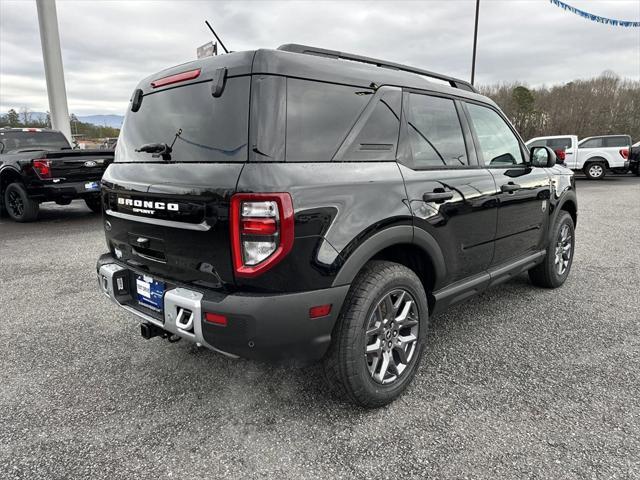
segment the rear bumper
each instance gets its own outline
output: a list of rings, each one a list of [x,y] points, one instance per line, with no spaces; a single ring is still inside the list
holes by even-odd
[[[154,312],[138,304],[132,274],[139,273],[116,261],[108,254],[99,259],[97,267],[99,287],[107,297],[142,321],[152,324],[168,332],[225,354],[251,359],[277,361],[289,361],[305,363],[318,360],[326,353],[330,343],[332,330],[349,287],[349,285],[300,293],[267,295],[251,294],[228,294],[189,285],[174,285],[170,280],[158,279],[166,283],[163,312]],[[309,318],[309,309],[314,306],[332,304],[330,315],[314,319]],[[224,315],[227,319],[227,326],[221,326],[204,321],[204,313]],[[184,328],[186,318],[192,318],[191,326]],[[182,309],[188,314],[178,318]]]
[[[42,202],[49,201],[84,198],[90,198],[100,194],[100,179],[73,182],[55,183],[44,183],[36,185],[29,185],[27,188],[27,194],[32,198]],[[98,189],[87,189],[87,185],[97,183]]]

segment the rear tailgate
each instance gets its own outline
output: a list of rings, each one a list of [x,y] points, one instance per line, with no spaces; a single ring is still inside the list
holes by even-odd
[[[167,278],[177,282],[194,283],[210,288],[218,288],[233,283],[233,277],[229,229],[229,202],[242,169],[243,163],[215,164],[125,164],[113,163],[107,171],[102,182],[103,200],[105,204],[105,234],[111,251],[123,261],[136,268],[160,279]]]
[[[67,182],[92,181],[100,180],[106,168],[113,160],[115,152],[107,150],[63,150],[61,151],[52,151],[48,152],[43,156],[50,161],[51,176],[54,178],[59,178]]]

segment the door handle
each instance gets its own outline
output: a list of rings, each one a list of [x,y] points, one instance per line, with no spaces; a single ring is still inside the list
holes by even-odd
[[[445,200],[449,200],[453,198],[453,191],[435,191],[433,192],[428,192],[423,194],[423,202],[444,202]]]
[[[501,191],[504,193],[512,193],[522,188],[521,186],[512,182],[507,183],[509,184],[503,184],[501,187]]]

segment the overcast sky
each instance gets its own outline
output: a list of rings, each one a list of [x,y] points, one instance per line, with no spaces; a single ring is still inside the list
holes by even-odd
[[[162,0],[94,1],[58,0],[57,5],[69,107],[75,114],[122,113],[138,80],[163,68],[195,59],[196,47],[210,40],[211,36],[203,22],[208,18],[229,49],[236,50],[276,47],[285,43],[302,43],[382,58],[470,79],[475,0],[423,1],[393,2],[389,1],[335,2],[313,1],[280,1],[227,2]],[[481,0],[480,20],[476,77],[479,84],[519,81],[533,86],[558,83],[595,76],[610,69],[623,77],[640,80],[640,28],[613,27],[592,22],[554,6],[547,0]],[[25,106],[34,111],[48,110],[35,0],[0,0],[0,112]],[[625,20],[640,20],[640,0],[567,0],[571,5],[598,15]]]

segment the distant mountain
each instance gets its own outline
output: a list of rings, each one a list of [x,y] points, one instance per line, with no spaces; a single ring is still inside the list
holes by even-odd
[[[124,116],[120,115],[108,114],[103,115],[99,114],[95,115],[88,115],[84,116],[78,115],[77,117],[80,122],[92,124],[98,126],[105,126],[115,128],[121,128],[123,122]],[[32,120],[45,121],[47,114],[44,112],[29,112]]]
[[[88,123],[93,124],[99,126],[105,126],[120,129],[124,120],[124,116],[120,115],[109,114],[107,115],[98,115],[78,116],[78,120],[84,123]]]

